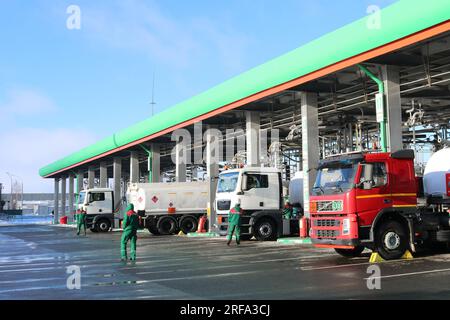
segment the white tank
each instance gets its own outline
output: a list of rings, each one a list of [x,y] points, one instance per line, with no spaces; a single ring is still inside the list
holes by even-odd
[[[301,204],[303,208],[303,181],[304,177],[302,171],[298,171],[300,172],[296,172],[293,178],[290,182],[289,187],[289,199],[291,204]]]
[[[439,151],[433,154],[429,160],[426,166],[423,179],[424,189],[425,195],[432,196],[442,197],[447,198],[446,183],[446,174],[450,172],[450,148],[446,148]]]
[[[134,204],[135,210],[142,211],[153,214],[167,214],[169,206],[174,208],[178,214],[193,213],[207,213],[207,205],[209,198],[209,194],[208,189],[209,185],[207,181],[203,182],[156,183],[137,183],[128,185],[127,194],[128,202]]]

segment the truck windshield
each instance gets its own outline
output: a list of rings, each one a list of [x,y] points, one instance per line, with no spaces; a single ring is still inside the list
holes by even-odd
[[[236,190],[239,173],[235,172],[233,173],[225,173],[220,175],[219,178],[218,187],[217,192],[220,193],[233,192]]]
[[[315,184],[312,191],[313,195],[334,194],[344,193],[347,192],[354,187],[354,180],[358,163],[356,162],[342,161],[337,162],[333,162],[327,163],[319,167],[317,176]]]
[[[86,193],[84,192],[80,192],[79,196],[78,197],[78,204],[83,204],[86,196]]]

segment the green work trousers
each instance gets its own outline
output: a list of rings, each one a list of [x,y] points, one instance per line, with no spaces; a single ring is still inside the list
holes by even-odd
[[[234,233],[236,237],[236,242],[239,243],[240,241],[240,225],[239,223],[235,224],[236,223],[230,223],[228,226],[228,235],[227,237],[228,241],[231,241],[233,234]]]
[[[83,226],[84,229],[84,233],[86,236],[86,218],[85,214],[78,214],[76,218],[77,222],[77,235],[79,235]]]
[[[136,252],[137,234],[137,230],[127,230],[125,229],[122,235],[121,242],[121,258],[124,260],[128,259],[127,258],[127,245],[128,241],[131,241],[131,260],[136,260]]]

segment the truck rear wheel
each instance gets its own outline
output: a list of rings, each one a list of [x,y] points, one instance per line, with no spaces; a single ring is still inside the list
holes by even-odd
[[[401,258],[405,253],[408,247],[408,239],[406,230],[403,225],[396,221],[387,221],[383,222],[377,230],[375,242],[376,247],[375,248],[382,258],[386,260],[392,260]]]
[[[172,217],[167,216],[159,219],[157,226],[158,232],[162,235],[169,235],[175,233],[177,228],[177,224],[176,220]]]
[[[340,255],[344,257],[350,258],[353,257],[359,257],[364,250],[366,248],[363,246],[358,246],[353,249],[342,249],[336,248],[335,251]]]
[[[109,231],[111,227],[111,224],[109,220],[107,219],[101,219],[95,223],[95,229],[100,232],[102,232],[104,233]]]
[[[197,231],[198,223],[197,219],[195,217],[191,216],[185,216],[187,217],[183,217],[180,222],[180,230],[185,234],[191,233]]]
[[[277,236],[275,223],[271,219],[267,218],[262,218],[257,220],[253,227],[254,233],[255,238],[259,241],[271,241],[275,240]]]
[[[160,235],[160,234],[156,226],[152,225],[150,226],[147,227],[147,228],[150,233],[154,235]]]

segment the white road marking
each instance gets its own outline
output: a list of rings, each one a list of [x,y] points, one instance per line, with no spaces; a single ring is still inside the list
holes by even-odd
[[[373,264],[373,263],[368,262],[364,262],[362,263],[358,263],[339,265],[329,266],[319,267],[315,267],[309,266],[299,268],[304,271],[323,270],[328,269],[341,268],[346,267],[357,266]],[[398,259],[396,260],[384,261],[376,264],[380,264],[380,265],[398,262],[409,262],[411,263],[423,260],[426,260],[430,258],[428,257],[424,257],[420,258],[415,258],[412,260],[408,260]]]
[[[139,280],[133,281],[137,284],[141,284],[155,282],[177,281],[182,280],[204,279],[208,278],[227,277],[238,276],[243,275],[261,273],[266,271],[249,271],[247,272],[226,273],[222,274],[202,275],[184,277],[170,278],[159,279],[147,280]]]
[[[250,263],[264,263],[269,262],[286,261],[299,260],[306,259],[324,257],[329,256],[333,256],[336,254],[319,254],[321,255],[304,256],[289,258],[270,259],[265,260],[251,261],[247,262]]]
[[[434,273],[446,272],[450,271],[450,268],[446,268],[448,269],[439,269],[424,271],[407,273],[390,275],[382,276],[378,277],[374,277],[370,278],[371,279],[376,279],[393,278],[398,277],[409,276]],[[364,278],[364,280],[368,280],[369,278]]]

